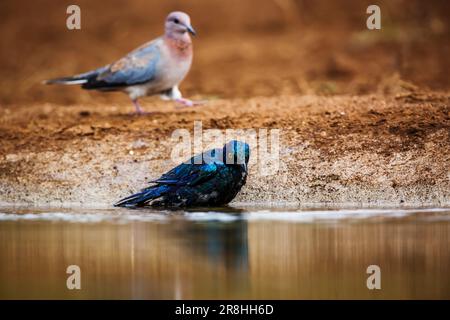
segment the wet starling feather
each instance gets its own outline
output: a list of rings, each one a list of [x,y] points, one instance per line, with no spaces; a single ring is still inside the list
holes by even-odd
[[[161,207],[215,206],[225,205],[234,199],[237,194],[246,181],[248,171],[247,169],[250,153],[249,144],[234,140],[226,144],[223,148],[213,149],[193,157],[188,161],[183,163],[164,174],[158,179],[152,181],[153,185],[149,186],[138,193],[125,198],[117,202],[114,206],[129,207],[140,207],[144,206]]]

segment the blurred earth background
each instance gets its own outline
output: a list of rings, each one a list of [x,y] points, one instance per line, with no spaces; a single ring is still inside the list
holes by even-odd
[[[251,128],[281,128],[280,170],[275,175],[263,176],[252,166],[248,182],[235,201],[312,204],[405,205],[450,205],[450,76],[450,2],[444,0],[420,1],[376,1],[381,8],[382,30],[366,29],[366,8],[372,1],[255,0],[206,1],[145,0],[59,1],[54,0],[22,1],[2,0],[0,6],[0,203],[108,206],[116,200],[145,186],[146,182],[174,166],[169,156],[175,143],[170,136],[175,129],[185,128],[192,131],[194,120],[201,120],[204,129]],[[190,73],[180,87],[186,97],[209,100],[205,106],[188,109],[176,109],[174,103],[148,97],[140,102],[152,114],[140,117],[130,115],[133,107],[127,96],[121,93],[103,93],[83,91],[76,86],[47,86],[40,84],[44,79],[80,73],[112,62],[141,44],[162,34],[165,16],[174,9],[189,13],[198,35],[194,40],[194,62]],[[66,9],[71,3],[81,6],[81,30],[67,30],[66,25]]]

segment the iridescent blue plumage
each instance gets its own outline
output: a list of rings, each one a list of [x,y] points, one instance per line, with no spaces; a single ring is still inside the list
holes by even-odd
[[[133,207],[148,206],[182,207],[191,206],[218,206],[227,204],[235,197],[245,183],[247,176],[247,167],[250,154],[250,150],[248,144],[238,141],[233,140],[228,143],[221,149],[214,149],[193,157],[188,161],[174,168],[157,179],[152,181],[153,185],[144,189],[140,192],[123,199],[116,203],[115,206]]]

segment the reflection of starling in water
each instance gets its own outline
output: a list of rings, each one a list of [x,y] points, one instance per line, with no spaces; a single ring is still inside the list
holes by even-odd
[[[184,226],[182,230],[178,230],[178,236],[184,239],[189,239],[189,248],[195,254],[205,256],[211,263],[223,265],[227,270],[231,269],[234,271],[248,271],[248,224],[246,220],[242,219],[242,214],[244,210],[227,206],[225,207],[209,208],[208,214],[212,217],[210,221],[198,222]],[[214,213],[227,214],[236,219],[230,222],[226,222],[214,220]],[[204,208],[188,208],[184,211],[194,213],[204,209]]]
[[[248,249],[247,226],[245,219],[231,223],[209,223],[205,230],[206,238],[205,246],[206,246],[208,258],[216,263],[223,263],[227,269],[231,269],[235,271],[248,271]]]

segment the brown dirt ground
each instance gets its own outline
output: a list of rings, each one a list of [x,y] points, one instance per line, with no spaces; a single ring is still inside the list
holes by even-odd
[[[281,154],[280,169],[275,175],[261,176],[256,164],[252,165],[248,182],[236,200],[243,202],[277,202],[384,205],[413,204],[450,205],[450,121],[449,92],[450,84],[448,3],[444,1],[382,1],[383,31],[370,32],[365,29],[365,9],[369,3],[362,1],[229,1],[224,5],[204,0],[188,5],[174,0],[162,2],[138,0],[130,2],[110,1],[106,11],[102,1],[79,1],[83,16],[83,30],[74,32],[64,29],[66,1],[43,0],[38,2],[1,1],[0,6],[0,66],[2,73],[0,84],[0,203],[109,205],[120,197],[143,187],[147,181],[173,166],[169,156],[175,142],[169,138],[175,129],[185,128],[192,131],[194,120],[201,120],[204,128],[281,128]],[[89,92],[73,87],[49,87],[39,84],[43,79],[80,72],[108,63],[161,32],[161,21],[166,13],[176,8],[188,11],[200,35],[195,40],[195,63],[182,88],[186,96],[209,100],[205,106],[189,109],[175,109],[172,103],[150,98],[143,100],[144,108],[155,113],[142,117],[131,116],[132,106],[124,95]]]
[[[250,167],[250,179],[237,200],[242,202],[311,203],[384,205],[401,204],[449,204],[450,130],[450,96],[426,93],[408,93],[386,98],[377,96],[349,97],[286,96],[210,101],[207,106],[177,110],[169,103],[157,102],[153,105],[154,114],[140,117],[128,115],[129,106],[81,106],[63,107],[49,104],[39,108],[4,109],[1,114],[0,135],[4,142],[1,147],[0,180],[3,202],[29,202],[43,204],[61,204],[108,205],[120,197],[144,187],[148,179],[154,178],[174,165],[170,158],[170,153],[176,142],[170,139],[173,130],[183,128],[192,131],[194,120],[202,120],[204,129],[251,128],[281,128],[280,168],[276,174],[267,176],[260,175],[256,163]]]

